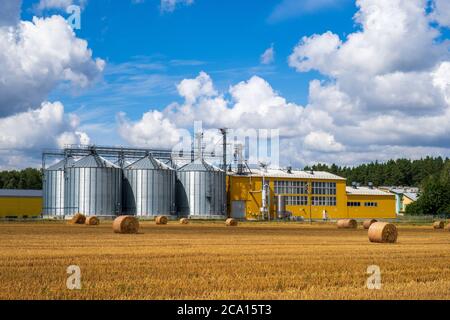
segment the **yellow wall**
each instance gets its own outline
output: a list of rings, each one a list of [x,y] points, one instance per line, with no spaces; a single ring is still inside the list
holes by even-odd
[[[287,211],[291,212],[293,216],[317,220],[322,219],[323,215],[323,210],[326,210],[329,219],[353,218],[396,218],[395,204],[395,196],[348,196],[346,192],[346,180],[326,180],[325,182],[336,182],[336,189],[337,206],[312,206],[311,195],[304,195],[308,197],[308,205],[300,206],[286,206]],[[246,209],[247,219],[257,219],[260,214],[260,209],[262,206],[262,177],[234,176],[228,176],[228,213],[231,214],[231,205],[233,201],[246,201]],[[274,198],[274,181],[285,181],[289,180],[300,181],[304,181],[309,183],[309,188],[311,188],[311,182],[323,180],[316,180],[277,178],[266,178],[269,182],[271,198],[270,207],[270,213],[272,218],[276,218],[276,201]],[[347,207],[347,201],[362,201],[362,207]],[[378,207],[363,207],[366,202],[378,202]]]
[[[42,209],[42,198],[14,197],[0,197],[0,218],[10,217],[14,217],[21,218],[25,216],[32,217],[37,217],[41,215]]]
[[[392,219],[396,218],[396,202],[395,195],[387,195],[383,196],[379,195],[347,195],[348,202],[360,202],[362,206],[358,207],[348,207],[348,214],[350,218],[385,218]],[[366,207],[364,202],[376,202],[378,207]]]
[[[405,212],[407,205],[408,205],[414,202],[414,201],[409,198],[405,196],[403,196],[402,199],[402,206],[401,211],[404,212]]]

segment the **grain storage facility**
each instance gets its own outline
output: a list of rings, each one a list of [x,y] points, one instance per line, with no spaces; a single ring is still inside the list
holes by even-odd
[[[176,174],[175,170],[166,165],[149,155],[126,167],[123,171],[123,213],[129,215],[134,215],[142,217],[152,217],[160,215],[176,215],[175,200],[175,188]]]
[[[198,158],[197,160],[182,167],[177,172],[177,182],[176,195],[177,211],[180,216],[194,218],[222,218],[226,217],[226,191],[225,187],[226,173],[222,170],[206,162],[204,159]]]
[[[42,190],[10,190],[0,189],[0,218],[5,219],[16,219],[37,218],[41,216],[42,212]]]
[[[74,160],[71,156],[66,159],[62,160],[56,164],[47,168],[43,172],[43,215],[49,217],[64,217],[65,199],[65,186],[66,182],[65,175],[65,168],[68,167],[73,166]]]
[[[121,203],[122,177],[122,172],[121,168],[94,153],[81,159],[66,169],[67,175],[65,215],[70,217],[79,212],[89,216],[93,215],[110,217],[118,215],[122,212]]]

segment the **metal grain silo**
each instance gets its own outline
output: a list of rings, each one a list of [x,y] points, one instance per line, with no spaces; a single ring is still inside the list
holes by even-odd
[[[43,176],[43,212],[44,216],[55,217],[64,217],[65,197],[65,168],[74,164],[74,158],[69,157],[61,161],[54,165],[44,169]]]
[[[226,215],[226,197],[225,182],[226,176],[225,172],[213,166],[200,158],[193,162],[182,167],[177,172],[177,190],[176,188],[177,209],[180,216],[188,216],[194,218],[224,218]]]
[[[176,174],[175,170],[166,165],[149,155],[125,168],[123,172],[123,213],[129,215],[135,215],[143,217],[149,217],[161,215],[175,215],[175,186]]]
[[[66,216],[71,216],[78,212],[82,213],[88,216],[94,215],[99,216],[115,216],[121,213],[122,169],[96,154],[92,154],[83,158],[71,166],[66,169],[67,174],[66,195],[66,208],[65,212]]]

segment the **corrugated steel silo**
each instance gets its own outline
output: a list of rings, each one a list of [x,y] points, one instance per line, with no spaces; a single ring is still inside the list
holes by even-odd
[[[65,168],[74,164],[74,159],[68,156],[67,160],[65,159],[59,162],[54,165],[44,169],[43,175],[43,212],[44,216],[59,217],[64,217],[65,197]]]
[[[115,216],[121,213],[122,172],[121,168],[95,154],[92,154],[83,158],[71,166],[66,169],[67,174],[66,195],[66,208],[65,213],[67,217],[79,212],[89,216],[93,215],[100,216]]]
[[[226,215],[226,196],[225,183],[226,175],[224,171],[213,166],[200,158],[193,162],[182,167],[177,172],[177,187],[176,191],[177,209],[180,216],[189,216],[195,218],[224,218]]]
[[[123,172],[124,176],[123,183],[123,213],[130,215],[135,215],[145,217],[149,217],[161,215],[175,215],[175,188],[176,174],[175,170],[166,165],[149,155],[126,167]]]

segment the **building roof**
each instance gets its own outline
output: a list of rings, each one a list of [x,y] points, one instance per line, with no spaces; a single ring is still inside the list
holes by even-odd
[[[100,156],[96,155],[89,155],[76,162],[72,165],[72,167],[77,168],[121,168]]]
[[[57,163],[47,168],[46,170],[51,171],[58,171],[63,170],[65,169],[66,161],[63,159]],[[67,160],[67,167],[69,167],[73,166],[75,162],[74,158],[70,157],[68,157]]]
[[[308,171],[293,170],[289,172],[286,170],[276,169],[272,169],[270,168],[266,170],[256,169],[251,169],[251,173],[249,173],[245,176],[258,177],[264,176],[269,178],[298,179],[307,179],[328,180],[340,180],[345,181],[346,179],[328,172],[320,171],[315,171],[312,173]],[[235,172],[229,173],[227,174],[231,175],[239,175]]]
[[[149,155],[144,158],[141,159],[126,167],[125,169],[130,170],[174,170],[167,165]]]
[[[362,187],[356,187],[358,188],[350,187],[346,187],[346,191],[348,195],[373,195],[388,196],[392,196],[392,194],[388,192],[386,192],[376,188]]]
[[[42,190],[16,190],[4,189],[0,189],[0,197],[34,197],[32,198],[42,197],[43,193]]]
[[[418,197],[418,193],[407,192],[403,194],[405,196],[413,201],[417,201]]]
[[[189,171],[199,171],[203,172],[208,171],[222,171],[222,170],[202,159],[198,158],[193,162],[187,164],[180,168],[178,171],[182,172]]]

